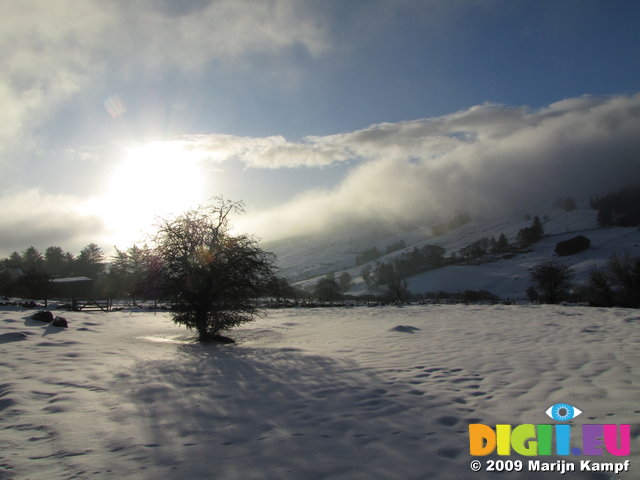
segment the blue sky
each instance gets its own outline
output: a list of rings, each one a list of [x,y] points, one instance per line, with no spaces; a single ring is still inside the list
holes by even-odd
[[[56,244],[73,251],[92,240],[108,248],[143,240],[145,229],[157,215],[167,216],[218,194],[245,201],[248,213],[242,227],[269,238],[374,218],[401,218],[412,223],[446,218],[470,203],[488,209],[506,203],[525,203],[533,197],[569,191],[577,195],[595,194],[598,188],[614,188],[635,174],[638,146],[632,132],[638,121],[640,73],[640,3],[630,0],[474,0],[250,1],[246,0],[134,1],[26,0],[4,4],[0,32],[0,132],[0,209],[0,255],[32,245],[42,248]],[[514,186],[495,196],[497,177],[510,179]],[[429,205],[415,215],[406,214],[417,198]],[[567,176],[571,168],[583,171],[580,182]],[[535,176],[545,164],[548,175]],[[615,150],[615,159],[602,160]]]

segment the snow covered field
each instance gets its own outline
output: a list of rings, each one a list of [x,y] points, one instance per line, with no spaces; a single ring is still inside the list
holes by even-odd
[[[467,423],[554,424],[544,413],[553,403],[568,402],[585,412],[572,422],[632,424],[631,472],[617,475],[580,471],[566,476],[579,479],[640,478],[640,310],[550,306],[433,306],[269,311],[267,316],[230,333],[239,343],[233,346],[193,344],[191,333],[173,325],[168,315],[139,312],[84,313],[55,312],[68,318],[70,329],[50,327],[29,319],[33,311],[0,310],[0,479],[115,478],[140,479],[410,479],[561,478],[559,473],[472,473],[470,469]],[[607,455],[600,460],[621,461]],[[581,457],[567,457],[578,464]]]

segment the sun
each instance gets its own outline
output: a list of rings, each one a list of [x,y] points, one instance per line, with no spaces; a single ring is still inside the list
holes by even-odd
[[[204,201],[204,176],[201,167],[202,154],[184,147],[180,142],[158,141],[129,147],[125,150],[122,161],[114,167],[107,179],[104,196],[99,200],[101,214],[109,229],[113,231],[113,240],[115,244],[129,246],[144,239],[158,219],[178,214],[196,206]]]

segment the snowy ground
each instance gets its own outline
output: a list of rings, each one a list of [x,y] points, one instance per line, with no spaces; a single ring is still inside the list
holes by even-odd
[[[140,479],[411,479],[560,478],[559,473],[471,473],[467,423],[554,423],[543,413],[552,403],[569,402],[585,412],[573,422],[632,424],[632,472],[616,475],[583,472],[566,475],[579,479],[640,478],[640,349],[640,310],[547,306],[433,306],[269,311],[268,315],[231,333],[239,342],[236,346],[195,345],[188,332],[173,325],[168,315],[139,312],[62,313],[70,321],[70,329],[49,327],[29,319],[33,311],[0,310],[0,479],[115,478]]]

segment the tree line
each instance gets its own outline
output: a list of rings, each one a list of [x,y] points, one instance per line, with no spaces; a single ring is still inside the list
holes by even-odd
[[[220,197],[211,203],[173,218],[162,219],[151,246],[133,246],[124,250],[118,249],[108,264],[102,250],[95,244],[87,245],[77,257],[57,247],[48,247],[43,254],[32,246],[20,253],[16,252],[0,262],[0,291],[6,295],[35,299],[51,298],[53,286],[52,279],[73,276],[85,276],[91,279],[94,298],[119,298],[169,300],[172,305],[171,313],[175,322],[197,331],[200,341],[221,340],[220,332],[250,320],[261,313],[257,298],[271,295],[276,296],[287,295],[290,288],[287,281],[276,275],[275,255],[260,248],[256,239],[250,235],[236,235],[231,233],[229,221],[232,215],[243,213],[243,202],[228,201]]]
[[[0,260],[0,294],[7,296],[38,299],[44,299],[53,293],[53,287],[50,282],[51,279],[67,277],[86,277],[94,279],[101,279],[104,273],[105,261],[105,256],[102,249],[96,243],[90,243],[80,251],[78,255],[66,252],[59,246],[50,246],[43,253],[31,245],[20,253],[15,251],[8,257]]]
[[[514,253],[523,250],[543,238],[545,234],[543,225],[539,217],[535,215],[530,226],[520,229],[514,242],[509,242],[505,234],[501,233],[498,237],[484,237],[469,244],[448,256],[444,256],[446,252],[443,247],[436,245],[425,245],[419,248],[415,246],[410,252],[404,252],[387,262],[378,262],[374,265],[369,264],[364,266],[360,273],[367,287],[385,299],[392,301],[403,301],[410,296],[407,286],[407,278],[432,270],[444,267],[478,260],[490,255],[494,256]],[[373,250],[364,251],[362,255]]]
[[[590,204],[592,208],[598,211],[597,218],[599,225],[604,227],[615,226],[620,226],[627,227],[640,225],[640,186],[628,186],[618,191],[612,192],[602,196],[597,196],[590,199]]]
[[[545,262],[533,268],[531,276],[532,284],[526,292],[531,301],[539,301],[543,303],[558,303],[562,301],[587,303],[592,306],[609,307],[615,306],[635,308],[640,307],[640,257],[633,257],[627,253],[612,255],[605,266],[594,268],[590,271],[587,281],[581,284],[576,284],[572,281],[573,273],[570,267],[565,264],[555,261]]]

